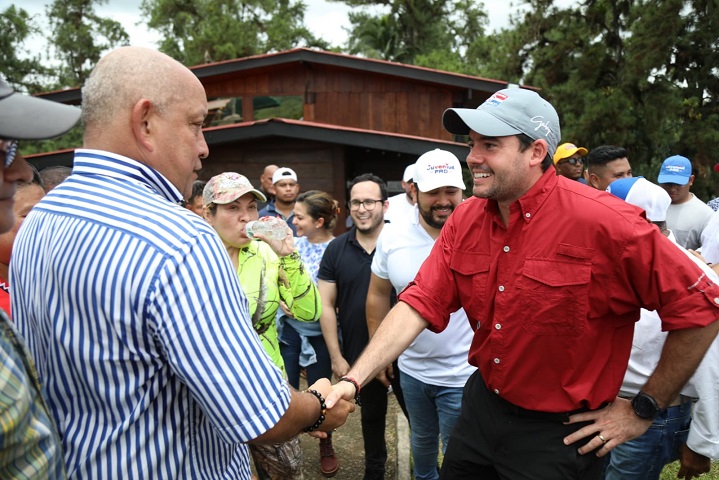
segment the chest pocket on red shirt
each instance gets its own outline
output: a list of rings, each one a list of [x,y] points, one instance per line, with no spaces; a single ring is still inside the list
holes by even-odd
[[[522,312],[526,312],[523,322],[523,327],[527,332],[536,335],[579,336],[584,332],[588,315],[588,289],[591,273],[591,264],[540,259],[526,259],[518,286],[521,293]]]
[[[489,262],[490,256],[482,253],[466,252],[461,252],[457,251],[452,254],[450,261],[450,268],[453,273],[457,290],[459,294],[462,305],[469,318],[473,320],[482,320],[484,316],[485,299],[489,277],[489,273],[490,267]]]

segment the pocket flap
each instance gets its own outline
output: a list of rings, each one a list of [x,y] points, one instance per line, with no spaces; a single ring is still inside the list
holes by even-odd
[[[490,255],[482,253],[454,251],[450,260],[450,268],[455,271],[463,275],[470,275],[488,271],[490,267]]]
[[[589,283],[591,274],[591,264],[585,264],[552,260],[527,259],[524,264],[523,271],[524,276],[549,286],[558,287],[572,285],[580,285]]]

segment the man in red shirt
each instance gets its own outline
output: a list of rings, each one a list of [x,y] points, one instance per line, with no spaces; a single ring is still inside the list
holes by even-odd
[[[561,137],[558,116],[552,105],[531,90],[507,89],[496,93],[476,109],[448,109],[443,116],[444,127],[454,134],[469,135],[468,166],[472,174],[474,197],[459,205],[445,225],[433,251],[380,326],[367,349],[328,398],[328,408],[339,397],[350,399],[356,394],[354,382],[364,384],[407,347],[424,327],[437,332],[447,327],[449,313],[463,307],[475,332],[468,361],[479,368],[465,386],[462,413],[448,444],[440,479],[518,479],[522,478],[597,479],[602,477],[603,456],[617,445],[644,433],[660,410],[670,404],[695,369],[719,328],[719,288],[650,224],[638,208],[555,174],[551,160]],[[633,329],[641,307],[659,311],[668,341],[657,369],[633,401],[616,398],[630,354]]]

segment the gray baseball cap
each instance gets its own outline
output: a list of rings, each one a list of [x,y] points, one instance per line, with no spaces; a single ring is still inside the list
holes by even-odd
[[[72,128],[79,120],[81,113],[79,108],[44,99],[33,97],[15,92],[6,82],[0,79],[0,138],[16,140],[35,140],[51,138],[64,134]]]
[[[471,130],[486,136],[497,137],[521,134],[525,134],[534,140],[543,139],[547,141],[549,155],[553,156],[561,138],[560,125],[557,113],[552,105],[532,90],[514,88],[500,90],[495,93],[476,109],[454,108],[447,109],[444,113],[442,119],[445,129],[451,133],[459,135],[468,135]]]

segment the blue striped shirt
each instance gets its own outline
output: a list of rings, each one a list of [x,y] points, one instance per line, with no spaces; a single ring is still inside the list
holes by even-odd
[[[290,392],[279,371],[268,358],[251,325],[247,302],[225,249],[213,229],[204,220],[179,205],[181,194],[159,172],[125,157],[94,150],[76,150],[73,174],[43,199],[26,219],[14,245],[11,274],[14,320],[25,339],[44,384],[43,392],[62,436],[67,471],[70,478],[181,479],[251,478],[245,443],[272,428],[289,406]]]

